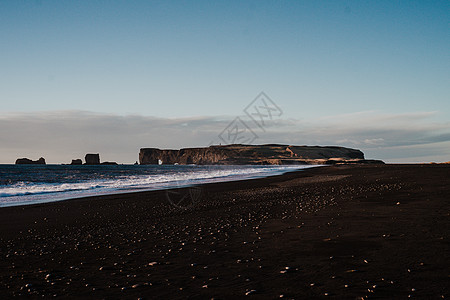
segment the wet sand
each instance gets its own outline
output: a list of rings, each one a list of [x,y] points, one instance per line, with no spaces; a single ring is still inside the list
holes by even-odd
[[[121,194],[29,206],[0,208],[0,293],[4,299],[16,296],[41,297],[160,299],[195,298],[201,299],[268,298],[323,299],[396,298],[442,299],[450,297],[450,165],[356,165],[322,167],[267,178],[237,182],[209,184],[189,189]]]

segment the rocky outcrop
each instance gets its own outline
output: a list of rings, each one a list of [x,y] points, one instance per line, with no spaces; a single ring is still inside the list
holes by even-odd
[[[202,148],[186,148],[178,150],[164,150],[156,148],[140,148],[139,159],[140,164],[158,164],[160,161],[163,164],[187,164],[210,165],[214,164],[227,165],[257,164],[264,165],[297,164],[363,163],[370,162],[364,159],[364,155],[360,150],[342,147],[329,146],[325,147],[317,146],[299,146],[271,144],[265,145],[249,145],[233,144],[235,145],[213,146]],[[371,161],[381,163],[380,161]]]
[[[16,160],[15,164],[41,164],[45,165],[46,163],[44,158],[42,157],[35,161],[34,161],[27,158],[20,158]]]
[[[85,164],[88,165],[99,165],[100,163],[100,155],[98,154],[86,154],[85,157]]]
[[[117,162],[113,162],[105,161],[107,162],[102,162],[101,165],[118,165],[118,163]]]
[[[82,160],[80,159],[73,159],[70,165],[82,165]]]

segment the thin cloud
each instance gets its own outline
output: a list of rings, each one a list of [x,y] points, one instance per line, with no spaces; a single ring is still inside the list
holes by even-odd
[[[17,157],[28,157],[34,159],[44,156],[51,163],[66,163],[75,158],[83,158],[85,153],[91,152],[100,153],[102,160],[116,161],[120,163],[131,163],[136,161],[140,147],[176,148],[206,146],[220,143],[218,136],[235,117],[225,116],[203,116],[184,118],[160,118],[148,116],[103,114],[84,111],[54,111],[48,112],[7,114],[0,117],[0,163],[13,163]],[[339,145],[358,148],[364,151],[368,157],[386,160],[413,159],[434,157],[438,160],[450,160],[446,151],[441,145],[450,142],[450,123],[434,122],[437,112],[418,112],[398,114],[389,114],[372,111],[325,117],[315,120],[278,119],[268,122],[264,132],[248,119],[242,118],[258,136],[254,143],[281,143],[303,145]]]

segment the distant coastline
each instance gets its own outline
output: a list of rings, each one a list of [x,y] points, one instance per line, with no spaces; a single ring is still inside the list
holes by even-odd
[[[233,144],[229,145],[215,145],[207,147],[191,148],[185,148],[177,150],[152,148],[141,148],[139,155],[139,164],[187,164],[210,165],[310,165],[362,163],[383,164],[380,160],[366,160],[363,152],[357,149],[335,146],[298,146],[278,144],[252,145],[238,144]]]
[[[384,164],[382,160],[366,159],[363,152],[361,150],[339,146],[301,146],[278,144],[250,145],[242,144],[231,144],[229,145],[214,145],[207,147],[186,148],[176,149],[141,148],[139,152],[139,162],[137,161],[133,164],[150,165],[187,165],[191,164],[200,165],[323,165],[346,164]],[[89,153],[85,155],[85,162],[78,158],[72,160],[70,164],[61,163],[65,165],[116,165],[119,163],[107,161],[101,162],[99,153]],[[35,161],[28,158],[18,158],[14,164],[46,164],[46,160],[42,157]]]

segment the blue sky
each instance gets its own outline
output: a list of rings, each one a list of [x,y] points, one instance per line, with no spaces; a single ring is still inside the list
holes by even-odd
[[[289,123],[294,127],[272,127],[273,138],[268,129],[258,142],[329,143],[358,147],[375,158],[396,161],[450,160],[447,149],[450,115],[450,1],[47,1],[0,1],[0,121],[4,125],[0,132],[0,162],[8,162],[17,155],[30,156],[44,152],[58,160],[67,159],[31,144],[18,147],[24,142],[14,140],[12,135],[17,125],[25,135],[31,115],[45,120],[57,116],[78,115],[81,121],[88,112],[96,130],[84,134],[100,134],[103,116],[119,119],[136,117],[186,123],[186,118],[209,120],[211,129],[220,120],[233,120],[263,90],[283,109],[281,124]],[[130,143],[137,149],[128,154],[110,152],[111,159],[126,162],[134,161],[139,147],[150,146],[165,147],[202,146],[215,139],[204,132],[204,138],[192,138],[182,144],[177,137],[164,142],[161,136],[146,136],[147,140],[137,139]],[[414,141],[406,140],[408,150],[391,148],[400,146],[391,142],[407,136],[399,133],[414,127],[420,136]],[[90,145],[87,141],[79,140],[79,153],[108,149],[109,141],[101,145]],[[340,138],[333,139],[316,128],[331,128],[338,130]],[[187,123],[181,136],[203,135]],[[352,135],[347,129],[356,127],[366,130]],[[40,140],[48,142],[52,138],[42,131]],[[382,119],[391,130],[378,130]],[[374,148],[363,142],[382,141]],[[117,137],[118,142],[133,133],[129,132]],[[77,131],[66,122],[66,132]],[[304,133],[317,132],[315,139]]]

